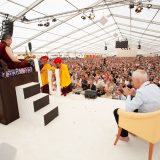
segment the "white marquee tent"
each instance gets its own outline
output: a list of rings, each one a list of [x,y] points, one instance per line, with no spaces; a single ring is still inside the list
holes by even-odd
[[[75,55],[80,55],[86,53],[93,53],[107,55],[114,55],[118,52],[115,48],[115,40],[123,40],[127,39],[129,42],[129,48],[134,50],[137,54],[150,54],[152,53],[159,54],[160,48],[160,15],[159,11],[160,7],[160,0],[0,0],[0,22],[8,16],[8,18],[14,21],[13,41],[12,48],[15,53],[25,52],[29,42],[31,42],[33,47],[33,52],[39,54],[44,53],[53,54],[62,54],[68,56],[72,54]],[[143,8],[140,13],[136,13],[135,10],[139,5]],[[45,24],[49,21],[49,27],[42,26],[38,26],[38,24]],[[138,44],[141,44],[141,49],[137,49]],[[134,8],[130,9],[129,6],[134,4]],[[105,42],[107,46],[107,50],[104,50]],[[151,8],[148,8],[148,4],[152,4]],[[91,18],[87,18],[90,16],[91,14]]]

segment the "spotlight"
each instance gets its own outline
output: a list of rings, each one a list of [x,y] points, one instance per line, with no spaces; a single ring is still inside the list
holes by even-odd
[[[152,4],[147,4],[147,8],[150,9],[152,6]]]
[[[41,21],[38,25],[39,27],[43,26],[43,25]]]
[[[57,20],[58,19],[54,18],[53,17],[52,22],[56,22]]]
[[[81,17],[84,21],[86,18],[83,14]]]
[[[91,14],[87,17],[91,20],[93,20],[95,18],[95,14],[93,13],[89,13]]]
[[[92,8],[90,15],[87,17],[91,20],[92,20],[96,17],[95,16],[93,9]]]
[[[47,22],[43,25],[46,27],[47,27],[51,24],[48,22]]]
[[[136,13],[140,13],[143,9],[143,8],[142,4],[139,4],[135,10]]]

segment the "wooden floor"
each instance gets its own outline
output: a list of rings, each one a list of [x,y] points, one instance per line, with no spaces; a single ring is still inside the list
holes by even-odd
[[[7,126],[0,124],[0,143],[6,143],[12,146],[17,150],[15,160],[147,160],[148,152],[148,143],[136,137],[130,136],[130,141],[127,143],[119,141],[116,147],[113,145],[117,131],[117,127],[112,113],[115,108],[124,106],[124,102],[105,98],[98,98],[95,100],[89,100],[85,99],[82,95],[75,95],[71,94],[66,97],[53,96],[51,99],[51,103],[59,106],[59,114],[61,115],[48,125],[49,126],[42,127],[38,124],[34,125],[21,119],[14,122]],[[154,149],[153,160],[160,160],[160,143],[156,144]],[[5,160],[3,156],[2,160]]]

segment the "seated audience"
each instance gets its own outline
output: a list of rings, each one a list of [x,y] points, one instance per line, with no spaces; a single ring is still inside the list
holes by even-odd
[[[90,89],[96,91],[96,87],[93,82],[94,82],[93,78],[90,78],[89,80],[87,89]]]

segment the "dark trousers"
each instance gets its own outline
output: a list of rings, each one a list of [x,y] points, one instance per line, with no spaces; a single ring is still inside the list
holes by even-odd
[[[49,85],[47,84],[41,87],[42,93],[48,93],[49,95]]]
[[[118,110],[120,108],[116,108],[118,109],[115,109],[113,113],[114,113],[115,120],[116,120],[118,126],[119,119]],[[123,137],[127,137],[128,135],[128,131],[124,129],[123,128],[120,136]],[[133,111],[136,112],[138,112],[138,110]]]
[[[69,86],[65,87],[64,86],[61,90],[62,94],[66,94],[72,91],[72,85],[70,84]]]

